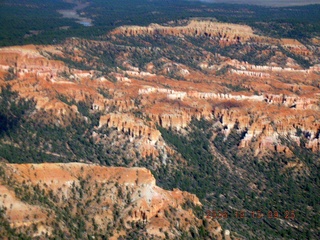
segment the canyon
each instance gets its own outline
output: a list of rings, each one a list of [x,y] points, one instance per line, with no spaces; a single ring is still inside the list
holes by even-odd
[[[89,219],[83,227],[88,236],[107,231],[112,240],[134,232],[141,227],[144,236],[162,239],[169,238],[199,230],[203,225],[212,238],[229,239],[229,229],[223,229],[217,220],[209,219],[205,222],[202,216],[196,216],[195,209],[203,207],[197,196],[178,189],[165,190],[157,186],[155,178],[145,166],[156,172],[163,168],[169,174],[190,162],[174,143],[178,138],[169,139],[164,134],[166,130],[190,140],[194,122],[207,122],[206,129],[201,132],[210,131],[210,143],[206,149],[230,170],[242,177],[246,174],[233,164],[214,147],[215,139],[222,136],[219,144],[227,143],[235,134],[239,137],[236,147],[240,157],[250,153],[255,162],[267,162],[269,156],[289,159],[285,168],[294,168],[300,174],[310,171],[300,160],[299,151],[305,151],[313,156],[318,156],[320,148],[320,43],[312,40],[281,39],[258,35],[250,26],[218,22],[212,19],[192,19],[146,26],[122,26],[102,35],[99,40],[71,38],[58,45],[26,45],[0,48],[0,86],[3,92],[6,86],[18,94],[19,98],[34,102],[36,108],[26,112],[27,116],[23,121],[31,121],[32,126],[41,126],[41,133],[50,130],[58,135],[64,130],[84,144],[92,144],[90,154],[76,155],[80,145],[72,146],[72,141],[63,143],[61,152],[55,148],[55,143],[41,137],[40,133],[33,133],[31,139],[38,139],[39,152],[61,157],[63,163],[23,164],[10,164],[10,159],[1,156],[0,206],[5,209],[5,215],[11,227],[23,233],[32,232],[32,237],[57,236],[53,225],[65,230],[65,234],[71,237],[75,234],[72,223],[65,220],[68,215],[76,222],[77,213]],[[19,134],[9,133],[0,139],[1,146],[23,149],[23,145],[11,137]],[[112,164],[131,168],[100,166],[96,163],[111,164],[107,160],[108,155],[115,157]],[[90,159],[91,153],[98,150],[105,155],[94,158]],[[33,196],[36,202],[25,201],[28,194]],[[38,193],[42,193],[47,197],[41,202]],[[73,159],[79,163],[66,163]],[[13,124],[13,131],[20,126]]]

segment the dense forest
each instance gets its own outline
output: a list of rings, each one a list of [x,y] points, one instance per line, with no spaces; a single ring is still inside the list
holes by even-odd
[[[284,167],[287,163],[295,160],[280,154],[275,154],[260,159],[254,156],[253,150],[243,152],[238,149],[242,133],[237,131],[236,125],[227,138],[212,127],[212,123],[203,120],[195,121],[191,124],[188,136],[184,136],[176,132],[159,128],[164,138],[188,161],[186,165],[172,172],[167,168],[160,169],[155,172],[160,185],[171,188],[177,186],[181,189],[195,193],[204,201],[207,214],[219,220],[225,228],[237,229],[240,236],[251,239],[258,235],[271,237],[273,239],[281,238],[292,239],[315,239],[320,236],[316,229],[320,219],[317,215],[319,204],[318,196],[320,179],[319,174],[319,156],[304,148],[300,149],[292,143],[292,149],[301,161],[307,165],[308,172],[297,173]],[[308,227],[291,228],[291,226],[300,223],[307,223]],[[223,162],[228,161],[229,169]],[[316,207],[312,211],[310,206]],[[263,215],[258,218],[258,213]]]
[[[193,209],[201,216],[217,218],[224,228],[233,230],[241,237],[254,239],[257,234],[274,238],[301,239],[316,239],[320,236],[316,228],[320,225],[318,193],[320,184],[319,165],[318,160],[320,156],[303,147],[301,148],[291,142],[291,149],[305,166],[305,170],[297,172],[285,167],[288,162],[297,160],[276,153],[260,158],[254,157],[253,148],[241,152],[238,147],[242,134],[235,126],[227,138],[220,131],[219,127],[214,127],[217,120],[208,121],[204,120],[193,120],[187,129],[188,135],[182,134],[174,130],[158,127],[164,139],[179,155],[167,155],[166,165],[161,164],[155,167],[155,162],[161,161],[162,156],[158,159],[147,158],[141,161],[135,162],[131,159],[126,154],[131,147],[129,138],[120,146],[112,146],[114,129],[103,128],[98,131],[106,137],[106,142],[96,144],[92,137],[92,133],[98,124],[99,114],[90,111],[88,102],[73,102],[63,99],[66,103],[77,104],[82,116],[86,116],[90,121],[83,121],[81,117],[75,118],[70,126],[64,127],[44,124],[41,120],[47,113],[42,112],[34,113],[34,102],[21,99],[17,101],[17,94],[9,88],[3,88],[0,98],[1,102],[0,115],[1,126],[0,139],[0,159],[13,163],[70,162],[68,161],[93,162],[108,166],[141,166],[151,169],[157,180],[157,184],[166,189],[178,188],[196,194],[204,204],[204,209]],[[179,162],[180,156],[187,161],[183,163]],[[305,137],[301,135],[302,143]],[[215,215],[221,213],[226,215]]]

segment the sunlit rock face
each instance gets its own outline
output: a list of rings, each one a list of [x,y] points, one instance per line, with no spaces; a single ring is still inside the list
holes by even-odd
[[[170,27],[168,26],[163,26],[156,24],[152,24],[147,27],[133,26],[127,26],[121,27],[117,29],[112,32],[114,34],[123,34],[127,36],[148,35],[158,34],[163,35],[170,35],[179,36],[184,35],[199,36],[218,37],[223,42],[227,42],[236,43],[240,41],[246,41],[254,36],[253,31],[249,26],[232,24],[220,23],[209,21],[203,21],[191,20],[187,25],[183,26]]]
[[[106,167],[77,163],[70,163],[66,164],[0,164],[1,170],[1,177],[10,176],[10,183],[6,179],[1,182],[0,206],[5,209],[4,214],[11,226],[24,233],[28,232],[29,236],[42,238],[46,236],[55,237],[54,227],[62,229],[65,235],[72,235],[70,227],[66,222],[60,220],[64,211],[68,211],[68,219],[89,217],[84,227],[89,234],[96,235],[100,230],[106,233],[108,224],[116,226],[111,232],[114,240],[132,231],[132,223],[143,222],[147,234],[161,239],[165,238],[164,232],[170,232],[170,237],[181,234],[181,231],[189,231],[189,227],[197,227],[204,223],[194,215],[191,209],[185,209],[181,206],[187,202],[201,207],[200,201],[195,195],[175,189],[168,191],[157,186],[155,179],[149,170],[142,168],[128,168]],[[207,229],[215,239],[221,239],[222,229],[218,222],[209,220]],[[50,203],[51,207],[47,205],[31,199],[39,194]],[[175,217],[180,217],[179,228],[174,221]],[[120,232],[115,229],[118,227],[122,228]],[[12,188],[25,190],[14,190]],[[171,214],[173,208],[175,212]]]
[[[319,141],[320,117],[319,98],[320,94],[318,44],[314,43],[313,49],[294,39],[276,39],[256,35],[249,26],[222,23],[206,20],[191,20],[177,26],[171,25],[164,26],[153,24],[147,27],[133,26],[124,26],[107,33],[105,41],[94,41],[71,38],[61,45],[51,46],[20,46],[0,48],[0,85],[8,84],[24,98],[35,100],[37,111],[43,110],[50,115],[44,122],[67,126],[76,118],[85,118],[79,110],[77,103],[86,101],[89,113],[101,113],[97,130],[106,127],[127,135],[131,142],[136,142],[137,149],[143,157],[150,156],[159,156],[164,149],[168,149],[156,126],[181,131],[187,128],[192,120],[203,118],[221,124],[226,135],[236,126],[238,132],[244,133],[238,148],[248,148],[254,139],[256,152],[272,151],[289,152],[280,139],[285,138],[300,144],[300,140],[297,135],[298,129],[303,135],[308,136],[306,147],[319,152]],[[195,45],[188,38],[199,39],[220,49],[229,46],[236,46],[244,52],[253,51],[261,46],[269,46],[263,50],[257,50],[257,56],[270,56],[269,60],[260,65],[225,56],[219,53],[214,53]],[[304,68],[295,60],[287,56],[278,49],[279,44],[287,51],[309,59],[312,64],[310,68]],[[85,65],[87,69],[77,69],[57,60],[57,56]],[[104,72],[100,70],[108,67],[107,63],[101,63],[100,57],[111,55],[115,66]],[[182,45],[188,47],[188,53],[172,48],[172,42],[166,43],[168,37]],[[141,46],[133,46],[126,42],[126,38],[141,42]],[[154,40],[162,39],[161,47],[152,45]],[[139,65],[137,55],[145,61]],[[188,60],[178,62],[187,56]]]

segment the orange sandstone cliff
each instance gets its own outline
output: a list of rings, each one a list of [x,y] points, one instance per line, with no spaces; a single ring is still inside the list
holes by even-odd
[[[29,233],[31,237],[37,237],[43,238],[57,236],[57,231],[72,238],[77,230],[72,227],[79,222],[85,222],[81,230],[84,238],[88,236],[99,237],[106,235],[115,240],[122,235],[126,235],[138,228],[145,236],[160,238],[178,236],[192,228],[196,229],[203,224],[203,220],[196,217],[193,211],[189,206],[201,206],[199,199],[194,195],[176,189],[169,191],[159,188],[156,184],[155,179],[149,170],[142,168],[129,168],[103,167],[96,165],[74,163],[66,164],[1,164],[0,201],[0,208],[5,209],[4,216],[12,227],[23,233]],[[217,221],[209,220],[205,227],[211,232],[211,236],[216,239],[222,239],[221,227]]]
[[[308,139],[305,146],[316,152],[320,150],[320,115],[319,64],[316,52],[294,39],[285,39],[279,40],[256,35],[250,27],[241,25],[220,23],[207,20],[192,20],[177,26],[162,26],[154,24],[147,27],[131,26],[120,27],[107,34],[108,41],[92,41],[73,38],[61,45],[53,46],[34,46],[10,47],[0,49],[0,85],[11,85],[13,90],[18,91],[21,97],[35,100],[37,109],[42,110],[53,116],[42,120],[51,124],[68,125],[74,117],[82,117],[76,103],[83,101],[87,103],[90,112],[101,112],[99,127],[114,128],[131,136],[132,141],[140,141],[139,150],[143,156],[157,156],[165,146],[157,126],[179,130],[186,128],[194,117],[221,122],[226,136],[235,125],[244,136],[239,147],[246,148],[253,139],[257,139],[256,154],[266,151],[276,151],[287,148],[281,142],[281,138],[288,138],[299,145],[300,141],[297,132],[301,130]],[[195,45],[186,37],[192,37],[223,49],[221,41],[242,48],[244,52],[254,51],[253,47],[270,46],[265,50],[256,52],[257,57],[274,54],[264,65],[258,65],[212,53]],[[163,47],[154,47],[152,41],[142,40],[145,35],[155,39],[169,35],[176,38],[179,43],[189,48],[190,53],[178,52],[169,44],[163,43]],[[308,55],[308,59],[315,64],[306,69],[301,66],[293,59],[284,55],[279,46],[301,56]],[[117,67],[108,70],[109,74],[99,70],[106,66],[100,60],[103,56],[110,54]],[[85,65],[88,70],[79,70],[55,58],[68,59]],[[137,54],[143,57],[158,56],[153,59],[139,66],[135,63]],[[134,38],[145,46],[136,46],[126,45],[124,37]],[[178,57],[175,61],[169,52],[174,52]],[[186,57],[191,64],[186,61],[176,62]]]

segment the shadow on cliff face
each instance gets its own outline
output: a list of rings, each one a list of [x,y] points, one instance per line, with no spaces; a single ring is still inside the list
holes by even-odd
[[[182,109],[180,108],[190,108],[190,105],[184,102],[180,99],[173,99],[162,98],[159,102],[163,104],[169,104],[173,107],[172,108]]]
[[[223,101],[218,101],[220,102],[210,101],[210,104],[211,102],[213,108],[229,109],[234,108],[239,108],[243,107],[243,104],[241,102],[233,100],[227,100]]]

